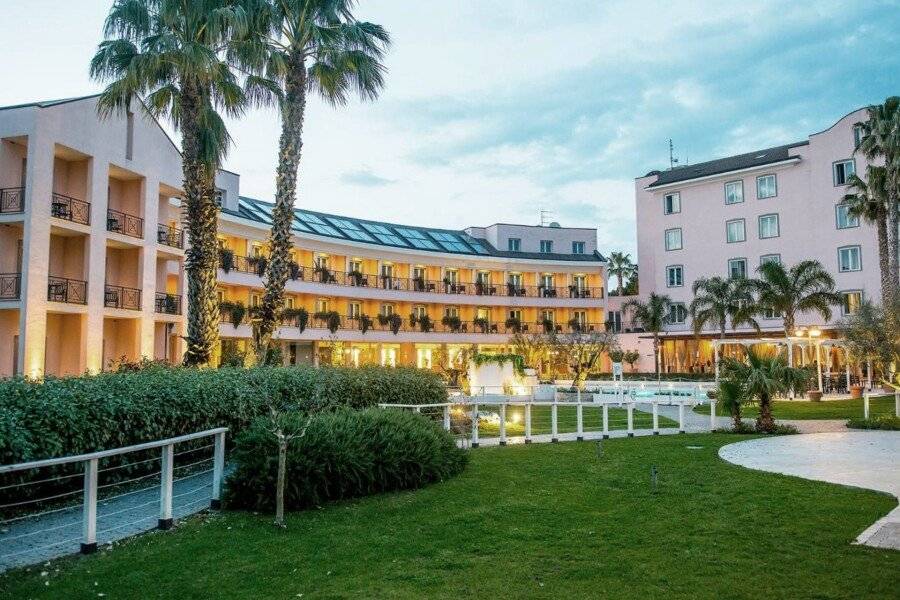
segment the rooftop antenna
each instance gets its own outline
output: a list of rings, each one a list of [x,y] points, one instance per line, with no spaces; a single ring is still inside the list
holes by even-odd
[[[552,211],[541,209],[540,212],[540,226],[544,227],[548,226],[551,220],[552,215]]]
[[[674,146],[673,141],[670,137],[668,140],[669,152],[670,165],[670,169],[674,169],[678,163],[678,159],[674,155]]]

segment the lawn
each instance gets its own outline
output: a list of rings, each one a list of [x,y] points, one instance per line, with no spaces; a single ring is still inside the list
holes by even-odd
[[[798,400],[792,401],[773,401],[773,412],[776,419],[799,420],[863,418],[863,399],[848,400],[831,400],[816,402]],[[893,414],[895,409],[893,396],[878,396],[870,399],[870,412],[872,416],[886,414]],[[745,406],[742,413],[745,417],[758,417],[758,407],[754,405]],[[694,412],[701,414],[709,415],[710,410],[708,404],[694,406]],[[716,411],[718,416],[730,416],[720,401],[716,403]]]
[[[286,530],[274,530],[270,515],[227,513],[190,519],[173,530],[143,536],[91,557],[77,557],[0,577],[0,597],[7,598],[235,598],[410,598],[436,597],[637,598],[890,598],[900,587],[900,552],[850,545],[855,536],[896,504],[893,498],[877,493],[747,470],[719,460],[717,447],[745,437],[703,434],[618,439],[602,442],[521,445],[473,450],[470,467],[458,478],[417,491],[386,495],[289,515]],[[651,466],[658,467],[658,487],[655,493],[650,484]]]

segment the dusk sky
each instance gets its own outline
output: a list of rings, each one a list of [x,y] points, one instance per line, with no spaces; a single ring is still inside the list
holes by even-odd
[[[459,0],[455,1],[363,0],[357,16],[388,28],[395,42],[387,58],[387,86],[379,101],[333,109],[313,99],[307,116],[298,206],[359,217],[442,227],[484,225],[499,221],[537,224],[542,207],[565,226],[598,226],[601,251],[634,251],[634,178],[652,169],[668,167],[668,138],[673,138],[677,157],[691,163],[802,139],[825,128],[853,109],[900,93],[900,2],[871,2],[661,2],[650,8],[633,3],[572,0]],[[89,94],[102,89],[86,75],[111,0],[1,0],[0,45],[2,49],[0,105]],[[229,127],[236,142],[224,166],[241,174],[241,194],[271,201],[279,124],[275,112],[252,111]]]

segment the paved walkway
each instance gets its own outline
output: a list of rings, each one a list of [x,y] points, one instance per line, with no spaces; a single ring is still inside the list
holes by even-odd
[[[730,462],[754,469],[886,492],[896,497],[900,496],[900,432],[882,431],[846,431],[756,439],[726,445],[719,449],[719,456]],[[857,538],[856,543],[885,548],[900,549],[900,505],[890,513],[871,526]]]
[[[0,573],[10,568],[34,564],[79,552],[82,532],[82,507],[80,505],[0,525]],[[97,501],[97,537],[98,545],[108,544],[156,528],[159,514],[160,491],[158,485]],[[180,478],[173,483],[173,516],[177,519],[200,511],[210,506],[212,482],[212,473],[208,472]]]

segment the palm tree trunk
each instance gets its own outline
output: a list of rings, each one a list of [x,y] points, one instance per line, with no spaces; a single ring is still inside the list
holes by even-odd
[[[658,333],[654,331],[653,338],[655,368],[658,381],[660,378],[660,372],[659,349],[659,344]]]
[[[205,365],[210,362],[213,349],[218,339],[219,312],[217,300],[217,279],[218,257],[217,227],[218,209],[215,199],[215,166],[203,162],[201,154],[201,132],[199,126],[200,113],[204,108],[200,95],[190,86],[184,86],[181,99],[183,142],[183,169],[186,217],[189,246],[186,251],[185,267],[188,281],[187,348],[184,360],[187,365]]]
[[[760,398],[759,415],[757,419],[757,428],[762,431],[771,432],[775,430],[775,424],[771,409],[770,395],[761,393]]]
[[[900,286],[900,238],[898,230],[900,226],[900,213],[898,193],[898,186],[900,186],[900,176],[897,172],[898,166],[888,166],[888,197],[887,234],[889,258],[888,267],[890,278],[890,292],[892,296],[891,300],[896,302]]]
[[[620,298],[623,294],[623,277],[620,271],[618,274],[617,272],[617,279],[618,283],[617,288],[617,293]]]
[[[879,261],[881,288],[882,306],[887,307],[896,290],[891,274],[890,257],[890,251],[888,237],[888,215],[881,211],[876,221],[876,230],[879,255]]]
[[[272,214],[272,225],[270,237],[270,254],[265,275],[265,291],[261,308],[261,319],[256,340],[257,363],[265,363],[279,315],[283,307],[285,286],[290,272],[289,259],[291,247],[291,228],[296,194],[298,169],[301,157],[303,128],[306,99],[306,69],[302,55],[293,55],[289,61],[289,68],[285,83],[285,97],[281,106],[282,131],[279,143],[279,160],[277,170],[275,207]]]

